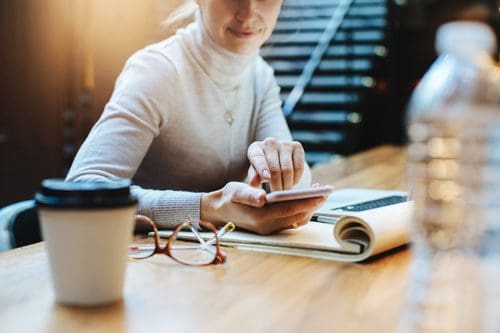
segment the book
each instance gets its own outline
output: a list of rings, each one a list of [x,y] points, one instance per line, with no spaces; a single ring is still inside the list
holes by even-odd
[[[223,236],[220,240],[221,245],[246,250],[286,254],[347,262],[358,262],[408,243],[410,238],[410,224],[413,208],[413,202],[407,200],[407,195],[403,192],[380,190],[356,189],[343,189],[332,192],[325,203],[315,214],[311,222],[299,228],[286,230],[272,235],[260,235],[240,230],[236,230]],[[172,233],[167,231],[160,231],[160,237],[166,237]],[[182,239],[190,239],[189,232],[181,235]],[[207,233],[203,237],[210,237]]]

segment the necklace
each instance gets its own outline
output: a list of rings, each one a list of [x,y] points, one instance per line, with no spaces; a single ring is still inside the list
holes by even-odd
[[[231,126],[235,119],[235,111],[239,103],[239,98],[240,86],[238,85],[231,90],[221,91],[221,95],[224,105],[225,109],[224,116],[225,121]]]

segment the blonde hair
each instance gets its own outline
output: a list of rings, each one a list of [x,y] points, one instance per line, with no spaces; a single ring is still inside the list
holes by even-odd
[[[197,3],[193,0],[184,0],[175,10],[171,12],[168,16],[162,23],[162,31],[167,37],[175,34],[177,30],[188,25],[190,23],[194,22],[195,18],[195,14],[198,9]]]

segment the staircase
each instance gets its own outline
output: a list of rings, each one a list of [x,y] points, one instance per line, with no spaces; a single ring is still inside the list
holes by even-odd
[[[377,80],[382,73],[387,51],[385,44],[387,17],[386,4],[384,0],[286,0],[284,4],[274,32],[261,50],[261,54],[274,69],[283,102],[283,109],[295,140],[300,141],[306,150],[306,158],[310,164],[325,162],[339,154],[346,155],[357,151],[370,145],[363,138],[368,125],[366,121],[370,107],[378,104]]]

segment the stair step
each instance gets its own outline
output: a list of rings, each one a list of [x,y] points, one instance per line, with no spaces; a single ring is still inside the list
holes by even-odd
[[[267,43],[272,44],[292,44],[290,43],[297,44],[311,44],[316,45],[320,38],[323,33],[322,31],[318,32],[302,32],[294,33],[296,32],[286,33],[276,32],[271,35],[267,42]]]
[[[335,58],[337,59],[332,59],[322,60],[319,65],[318,69],[315,73],[320,74],[333,74],[356,73],[360,74],[367,73],[375,68],[372,60],[368,59],[360,59],[348,60]],[[275,71],[276,76],[287,75],[299,75],[302,71],[306,62],[305,60],[298,61],[286,60],[271,60],[267,62]]]
[[[386,56],[387,50],[383,45],[369,44],[367,45],[334,45],[327,48],[326,56],[340,57],[353,56]],[[275,46],[273,47],[265,47],[261,50],[261,54],[264,58],[273,59],[308,59],[312,52],[314,46]]]
[[[340,27],[343,30],[361,29],[380,28],[385,28],[387,25],[387,21],[385,18],[377,17],[356,18],[348,18],[343,21]]]
[[[323,31],[326,27],[330,19],[320,19],[308,20],[302,19],[304,20],[290,21],[278,21],[275,27],[274,33],[278,32],[287,31],[302,31],[315,30]]]
[[[384,0],[355,0],[354,3],[356,5],[386,5],[386,1]]]
[[[309,150],[305,152],[305,157],[308,164],[312,166],[313,165],[331,162],[332,160],[340,158],[341,156],[332,152],[318,151],[313,151]]]
[[[384,46],[380,45],[363,45],[357,44],[359,45],[335,45],[328,47],[326,52],[326,56],[331,56],[335,57],[344,56],[378,56],[382,57],[387,55],[387,50]]]
[[[358,94],[352,93],[345,93],[331,92],[327,93],[309,92],[305,92],[302,97],[300,104],[302,105],[307,104],[311,105],[318,104],[322,105],[329,104],[352,104],[358,102],[359,98]]]
[[[374,79],[368,76],[331,76],[317,75],[312,78],[309,87],[313,88],[336,87],[349,87],[366,88],[370,88],[374,86]]]
[[[353,112],[345,111],[306,111],[296,110],[289,116],[288,120],[293,123],[297,123],[313,125],[317,124],[326,125],[336,125],[349,123],[352,116]]]
[[[305,59],[307,60],[311,54],[315,46],[275,46],[273,47],[263,47],[260,52],[261,56],[268,59],[277,58]]]
[[[285,7],[300,7],[321,6],[337,6],[340,2],[340,0],[310,0],[306,1],[302,0],[288,0],[282,4]]]
[[[308,87],[311,88],[326,88],[330,87],[333,88],[346,87],[369,88],[374,86],[374,79],[368,76],[352,75],[315,75],[312,79]],[[287,88],[294,87],[299,79],[300,75],[277,75],[276,78],[278,85],[283,88]]]
[[[364,31],[362,30],[360,31],[355,31],[345,32],[341,31],[336,34],[333,40],[335,44],[335,42],[340,42],[349,41],[353,43],[374,42],[380,42],[384,40],[385,36],[384,32],[380,30],[368,30]]]
[[[276,75],[280,75],[280,73],[295,74],[300,74],[305,66],[306,62],[305,60],[301,61],[297,61],[277,60],[271,60],[267,62],[274,70]]]
[[[385,5],[380,5],[378,6],[354,6],[350,8],[347,15],[350,17],[356,16],[381,17],[385,16],[387,13],[387,9]]]
[[[282,8],[278,20],[294,20],[298,22],[305,19],[330,19],[338,6],[336,3],[313,5],[307,2],[307,5],[301,6],[287,5]],[[354,5],[350,7],[347,13],[347,17],[353,17],[355,16],[362,17],[366,16],[379,18],[384,16],[388,13],[385,5],[373,4],[375,5]]]
[[[370,71],[373,67],[373,62],[368,59],[363,59],[347,60],[339,59],[333,60],[330,59],[326,60],[322,60],[319,65],[319,71]]]
[[[327,91],[322,92],[312,91],[305,91],[297,106],[304,109],[310,109],[325,108],[331,109],[346,108],[350,108],[355,104],[360,102],[360,98],[357,92],[344,92],[335,91],[337,92]],[[280,94],[280,95],[282,101],[285,102],[291,90],[285,91],[284,88]]]
[[[332,6],[318,7],[296,8],[288,8],[284,7],[281,12],[278,19],[281,20],[293,20],[299,22],[303,19],[326,19],[324,18],[330,19],[332,15],[335,11],[338,6],[334,5]]]
[[[284,45],[297,44],[309,44],[316,45],[321,37],[323,32],[302,32],[280,33],[279,32],[274,34],[267,40],[269,44],[273,45],[286,44]],[[379,42],[384,39],[384,35],[383,31],[371,30],[367,31],[354,31],[349,33],[343,32],[338,32],[333,40],[336,42],[343,42],[348,41],[352,43],[373,42]]]
[[[340,0],[306,0],[308,1],[302,0],[287,0],[284,4],[284,6],[313,6],[334,5],[338,5],[340,2]],[[385,4],[385,0],[355,0],[353,5],[381,5]]]
[[[274,33],[281,32],[323,31],[326,27],[329,21],[329,17],[328,19],[304,19],[291,21],[278,21],[275,27]],[[366,17],[368,18],[351,18],[346,19],[341,23],[340,28],[342,30],[369,29],[378,29],[387,27],[387,22],[385,18],[376,17],[374,18]]]
[[[320,131],[300,130],[292,130],[292,135],[294,139],[300,142],[305,145],[311,144],[324,145],[324,144],[331,145],[336,145],[340,143],[344,140],[345,136],[343,133],[337,131],[327,130]]]

